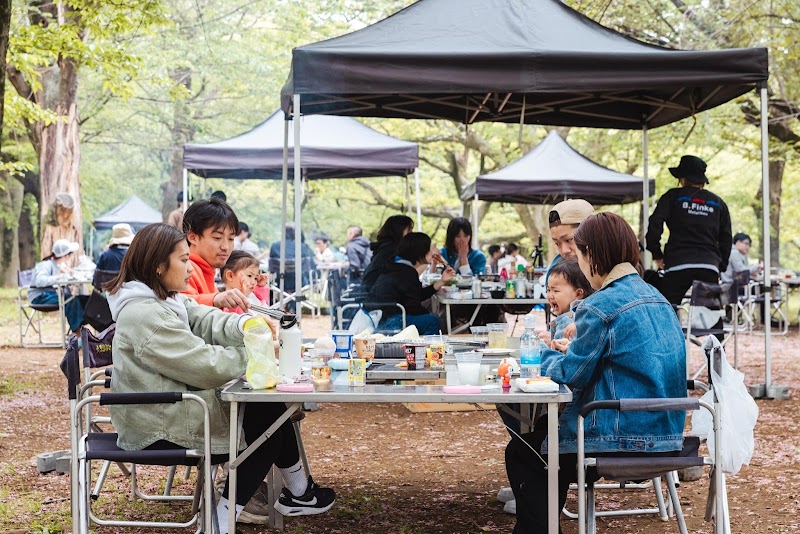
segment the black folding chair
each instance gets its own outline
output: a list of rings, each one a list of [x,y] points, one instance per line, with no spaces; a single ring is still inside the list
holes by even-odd
[[[717,336],[724,347],[732,338],[734,342],[734,363],[738,365],[738,316],[736,312],[738,307],[738,290],[736,282],[725,284],[713,284],[695,280],[692,285],[686,326],[682,328],[684,332],[686,341],[687,375],[690,371],[689,362],[691,344],[702,346],[702,338],[711,335]],[[698,327],[693,325],[693,319],[699,307],[703,307],[713,312],[718,312],[719,319],[715,324]],[[722,320],[724,313],[727,308],[731,309],[732,325],[725,325]],[[706,366],[705,361],[698,371],[692,376],[686,378],[697,378]]]

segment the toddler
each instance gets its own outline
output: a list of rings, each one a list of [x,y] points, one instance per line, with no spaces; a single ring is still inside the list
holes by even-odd
[[[556,340],[562,341],[574,337],[576,332],[574,322],[574,310],[582,300],[590,295],[593,291],[588,281],[582,272],[576,260],[564,260],[551,267],[547,283],[547,299],[555,316],[550,323],[550,348],[555,348],[554,344]]]
[[[238,289],[243,293],[252,304],[264,306],[268,305],[269,299],[269,290],[267,286],[268,276],[259,272],[259,262],[254,256],[241,250],[234,250],[221,270],[220,274],[227,290]],[[231,309],[225,309],[224,311],[239,313],[244,313],[239,307]]]

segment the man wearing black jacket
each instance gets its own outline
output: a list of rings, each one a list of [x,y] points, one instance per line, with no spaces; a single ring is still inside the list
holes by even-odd
[[[697,156],[686,155],[681,158],[679,166],[670,168],[671,174],[679,180],[679,187],[671,189],[661,197],[651,217],[646,239],[646,247],[651,253],[656,264],[666,272],[658,288],[670,303],[679,304],[694,280],[718,284],[720,272],[724,272],[727,267],[732,240],[731,223],[728,207],[720,197],[705,189],[708,179],[705,174],[707,164]],[[663,252],[660,243],[664,222],[669,229],[670,235]]]

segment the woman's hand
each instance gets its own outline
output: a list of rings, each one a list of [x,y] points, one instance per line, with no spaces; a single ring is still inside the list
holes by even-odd
[[[570,339],[574,338],[577,332],[576,326],[574,322],[573,322],[564,329],[563,335],[565,339]]]
[[[450,280],[455,276],[455,272],[451,267],[447,267],[443,272],[440,280],[435,281],[433,285],[437,291],[442,287]]]
[[[248,310],[251,305],[243,293],[237,289],[232,289],[218,293],[214,296],[213,301],[214,306],[221,309],[227,308],[230,309],[239,307],[244,311]]]
[[[457,253],[459,260],[460,265],[468,265],[469,244],[468,241],[456,240],[455,244]]]
[[[561,352],[565,354],[570,344],[570,340],[561,338],[562,339],[557,339],[552,341],[552,348]]]

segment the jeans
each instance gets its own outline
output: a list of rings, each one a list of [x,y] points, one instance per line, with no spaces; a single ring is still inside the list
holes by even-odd
[[[407,326],[413,325],[417,327],[420,335],[431,335],[441,333],[441,328],[438,317],[432,314],[422,314],[420,315],[406,315],[406,320]],[[379,324],[381,330],[400,330],[402,327],[402,314],[395,314],[383,320]]]
[[[65,299],[68,299],[64,306],[64,313],[69,325],[70,331],[74,332],[78,330],[81,325],[84,324],[84,307],[89,298],[88,296],[78,295],[70,299],[68,295],[65,295]],[[33,299],[30,303],[35,305],[42,304],[58,305],[59,301],[56,291],[47,291]]]
[[[279,468],[293,467],[300,459],[294,429],[291,422],[287,420],[241,464],[237,471],[237,504],[246,505],[255,493],[274,463]],[[242,428],[247,443],[252,443],[276,420],[286,411],[286,405],[282,403],[263,403],[245,408]],[[169,449],[182,447],[166,440],[159,440],[145,449]],[[226,454],[213,454],[211,458],[212,466],[226,463],[230,457]],[[228,498],[228,478],[222,496]]]

